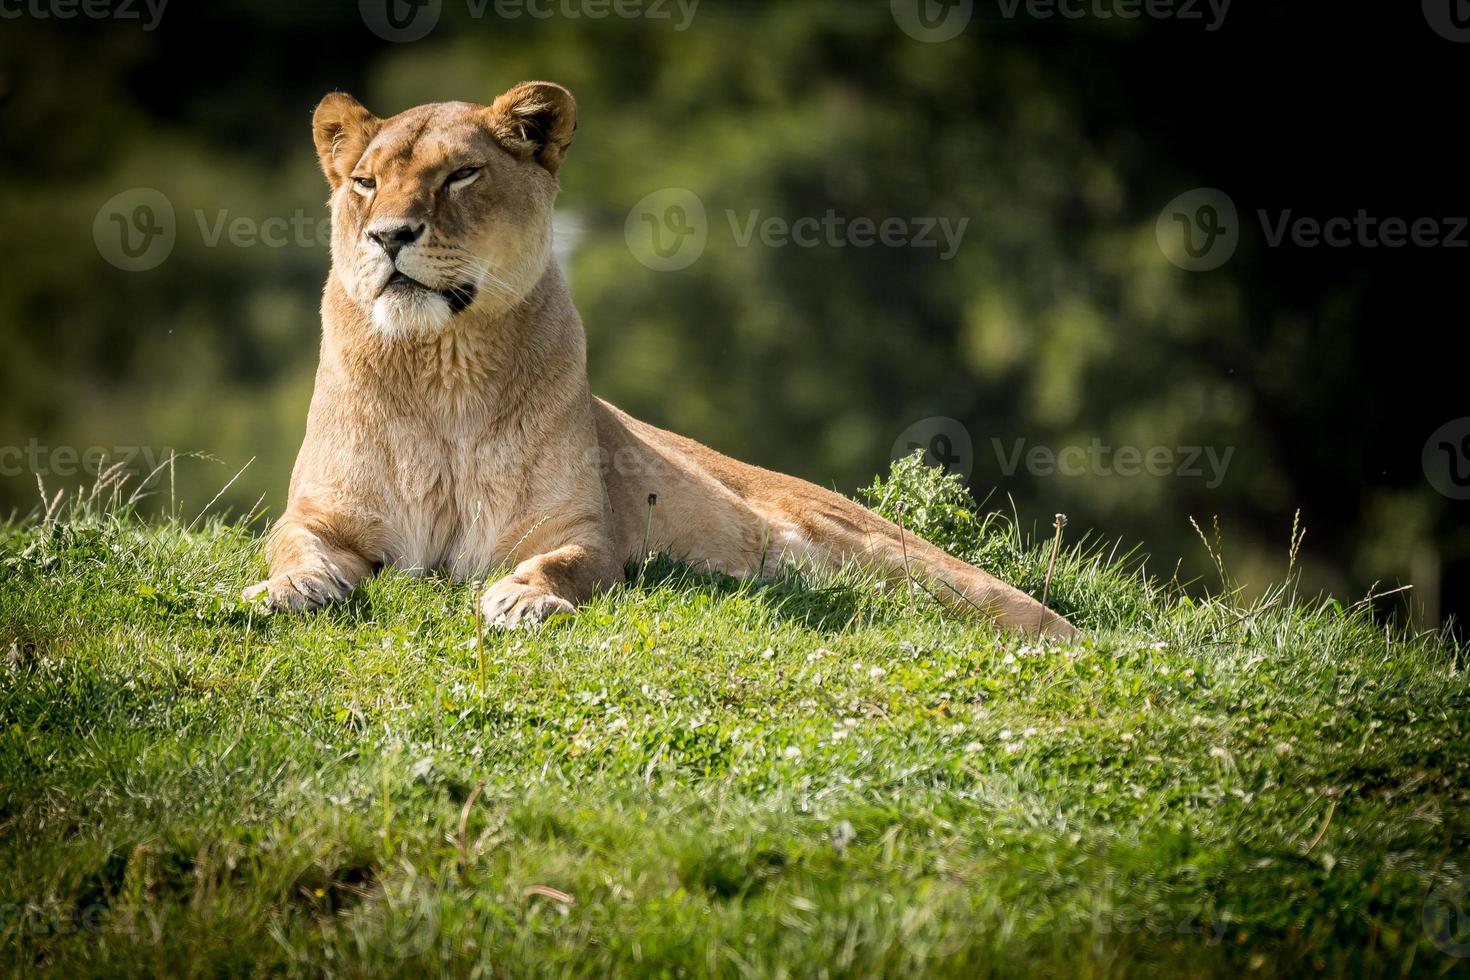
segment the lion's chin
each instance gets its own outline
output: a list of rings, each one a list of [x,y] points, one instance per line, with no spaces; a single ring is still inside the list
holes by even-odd
[[[409,289],[390,287],[377,297],[372,307],[372,322],[376,331],[387,337],[400,337],[419,336],[437,333],[450,321],[454,311],[448,299],[438,293],[422,288]]]

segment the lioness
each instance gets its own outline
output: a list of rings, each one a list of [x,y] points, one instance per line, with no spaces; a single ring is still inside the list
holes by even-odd
[[[534,624],[624,580],[625,561],[648,547],[731,575],[759,575],[787,562],[833,566],[857,560],[897,579],[912,575],[953,608],[984,610],[1006,626],[1071,637],[1074,626],[1024,593],[914,537],[842,496],[801,480],[737,462],[690,440],[640,422],[588,393],[584,329],[552,255],[552,213],[559,171],[576,127],[575,101],[566,88],[527,81],[485,105],[458,102],[424,105],[381,120],[343,92],[327,95],[313,113],[313,139],[331,189],[332,261],[322,304],[323,338],[306,434],[294,468],[287,508],[267,540],[271,577],[244,591],[270,610],[309,610],[342,597],[380,565],[472,577],[513,562],[513,571],[486,588],[480,601],[487,621],[509,627]]]

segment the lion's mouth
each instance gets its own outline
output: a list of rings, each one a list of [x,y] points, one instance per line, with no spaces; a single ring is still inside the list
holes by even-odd
[[[395,269],[383,287],[385,293],[391,290],[400,290],[406,292],[421,291],[437,295],[446,301],[452,314],[457,314],[469,306],[474,300],[477,290],[476,284],[472,282],[457,283],[441,289],[431,287]]]
[[[412,289],[430,290],[428,286],[408,276],[402,272],[395,270],[385,284],[384,288],[402,287]]]

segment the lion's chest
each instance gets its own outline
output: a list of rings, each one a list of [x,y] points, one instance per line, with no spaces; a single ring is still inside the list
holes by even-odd
[[[454,412],[426,412],[393,418],[387,445],[391,446],[386,505],[382,517],[387,528],[388,562],[408,570],[426,572],[443,568],[459,576],[471,576],[488,570],[501,563],[510,547],[503,539],[514,520],[519,495],[516,486],[524,467],[528,448],[513,435]]]

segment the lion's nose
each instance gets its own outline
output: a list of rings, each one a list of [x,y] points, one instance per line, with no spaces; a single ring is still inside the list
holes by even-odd
[[[377,243],[391,258],[395,258],[404,245],[415,243],[423,233],[426,227],[425,223],[412,224],[399,221],[377,222],[366,230],[367,237]]]

